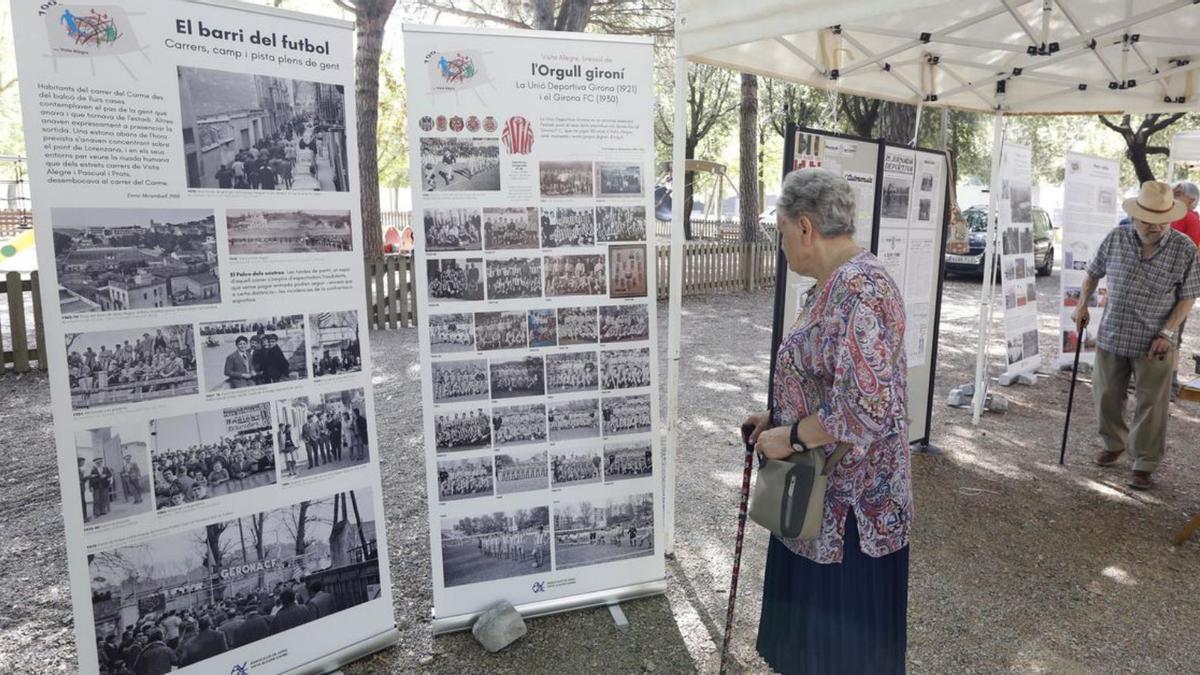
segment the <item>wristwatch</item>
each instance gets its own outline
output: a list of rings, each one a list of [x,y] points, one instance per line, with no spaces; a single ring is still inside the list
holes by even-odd
[[[1175,331],[1163,328],[1158,331],[1158,336],[1166,339],[1170,341],[1174,340],[1176,336]]]
[[[809,447],[799,438],[798,431],[799,422],[794,422],[790,431],[790,444],[793,451],[798,453],[809,451]]]

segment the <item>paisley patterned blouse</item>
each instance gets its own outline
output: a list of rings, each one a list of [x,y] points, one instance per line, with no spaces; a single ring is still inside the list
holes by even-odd
[[[792,329],[779,348],[774,383],[775,423],[788,425],[815,413],[826,433],[853,446],[829,477],[821,535],[813,541],[781,539],[792,552],[819,563],[841,563],[847,513],[853,507],[859,529],[862,552],[873,557],[885,556],[907,546],[912,513],[910,453],[908,443],[904,302],[896,285],[875,256],[864,250],[836,269],[822,288],[812,288]],[[832,455],[835,444],[813,449]]]

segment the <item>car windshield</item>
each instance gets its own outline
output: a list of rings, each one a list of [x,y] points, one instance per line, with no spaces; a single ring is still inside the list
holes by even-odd
[[[963,212],[963,218],[967,223],[971,232],[986,232],[987,228],[987,213],[986,209],[978,208],[971,208]]]

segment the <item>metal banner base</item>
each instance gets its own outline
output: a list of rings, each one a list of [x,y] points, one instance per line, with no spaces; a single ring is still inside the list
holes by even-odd
[[[543,601],[519,604],[514,608],[526,619],[593,607],[611,605],[630,600],[666,593],[666,580],[662,579],[644,583]],[[469,629],[480,612],[433,619],[432,632],[434,636],[462,630]]]

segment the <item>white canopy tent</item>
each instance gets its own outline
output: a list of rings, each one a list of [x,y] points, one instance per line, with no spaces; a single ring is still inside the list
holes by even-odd
[[[992,270],[1000,161],[1005,115],[1179,112],[1200,109],[1194,90],[1200,58],[1200,9],[1194,0],[808,0],[757,0],[739,3],[722,0],[678,0],[676,32],[673,193],[683,194],[686,66],[689,60],[835,91],[913,104],[993,113],[994,117],[993,185],[985,268]],[[679,422],[678,409],[683,244],[682,209],[673,209],[668,346],[668,416],[666,456],[668,552],[673,550],[674,476]],[[993,275],[986,274],[982,286],[973,420],[978,423],[984,405]]]

